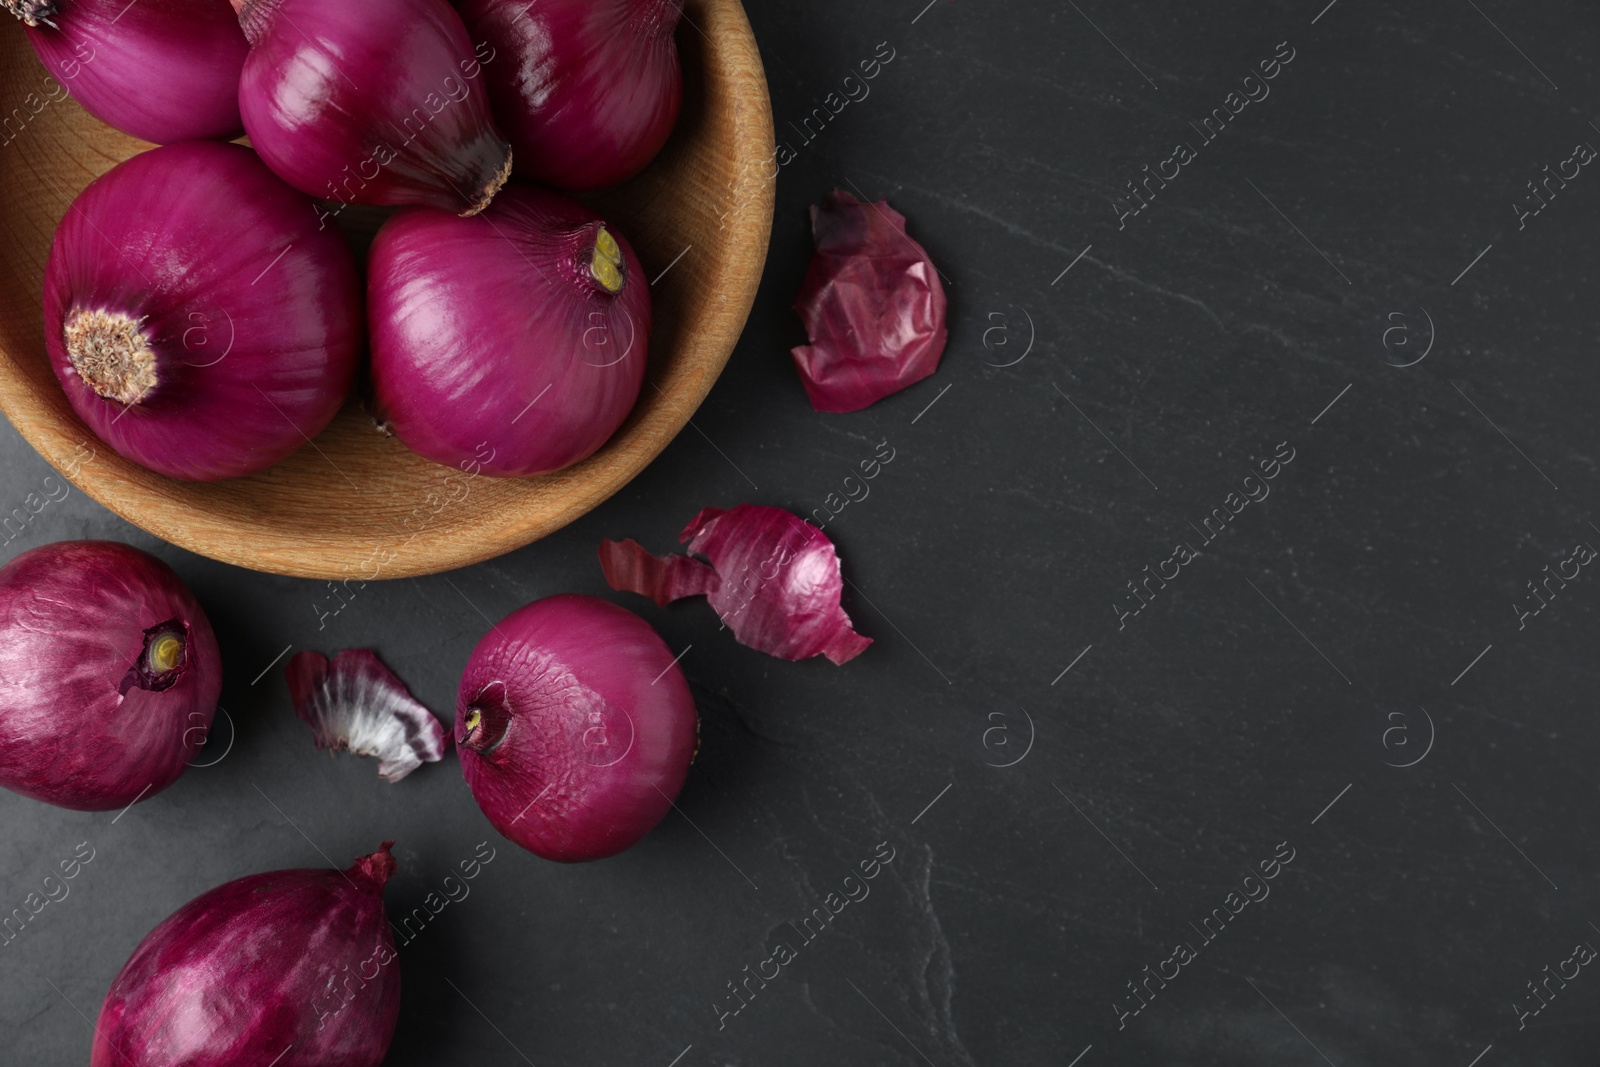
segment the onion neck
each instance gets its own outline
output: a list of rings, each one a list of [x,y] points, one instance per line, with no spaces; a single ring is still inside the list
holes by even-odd
[[[25,26],[36,27],[42,24],[55,28],[55,24],[50,20],[58,13],[59,8],[55,0],[0,0],[0,7],[20,20]]]
[[[252,47],[256,46],[270,29],[282,0],[230,0],[245,36]]]
[[[78,311],[69,318],[64,327],[64,339],[70,362],[77,374],[89,388],[102,398],[125,405],[138,404],[159,384],[156,355],[143,328],[143,321],[122,313],[96,309]]]
[[[189,665],[188,650],[189,626],[180,619],[175,618],[144,630],[143,648],[120,682],[118,694],[125,695],[135,687],[146,691],[161,692],[171,688],[187,670]]]
[[[474,217],[489,207],[494,198],[510,179],[513,168],[513,153],[509,144],[503,144],[505,158],[497,172],[491,175],[475,196],[471,197],[468,209],[460,213],[462,217]]]
[[[502,745],[509,733],[512,717],[504,682],[495,681],[481,689],[459,718],[456,729],[458,747],[484,755],[490,754]]]
[[[365,882],[380,894],[389,879],[396,872],[397,864],[390,851],[395,841],[384,841],[375,853],[359,858],[345,873],[353,881]]]

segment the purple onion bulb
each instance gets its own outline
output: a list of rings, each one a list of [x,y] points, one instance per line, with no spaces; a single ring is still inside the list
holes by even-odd
[[[459,688],[455,734],[465,777],[481,809],[501,834],[542,857],[563,862],[595,860],[621,852],[636,843],[668,812],[684,781],[697,746],[697,717],[693,698],[671,651],[648,623],[625,609],[598,598],[567,594],[537,600],[502,620],[476,645]]]
[[[186,904],[146,935],[110,986],[96,1026],[90,1067],[245,1067],[378,1067],[389,1047],[400,1009],[400,972],[393,935],[384,911],[383,888],[396,866],[388,842],[347,869],[300,869],[255,874],[215,888]]]
[[[626,241],[590,209],[562,195],[516,186],[504,192],[481,218],[462,219],[430,208],[398,212],[380,230],[369,256],[368,312],[371,323],[372,375],[378,409],[394,433],[411,449],[437,462],[495,476],[520,477],[557,471],[589,456],[607,441],[631,412],[643,382],[651,327],[651,300],[642,267]]]
[[[162,144],[195,139],[232,139],[243,130],[237,93],[248,45],[227,0],[28,0],[0,0],[0,6],[18,17],[37,56],[59,85],[93,116],[130,136]]]
[[[161,560],[128,545],[105,541],[66,541],[31,549],[0,568],[0,785],[44,802],[79,810],[115,810],[160,792],[178,778],[203,746],[215,713],[222,680],[219,650],[206,615],[177,574]]]
[[[518,174],[564,189],[582,191],[613,186],[641,171],[661,150],[677,122],[683,95],[683,80],[674,31],[682,15],[682,0],[462,0],[461,13],[473,37],[487,42],[502,60],[484,68],[495,113],[514,147]]]
[[[183,480],[209,481],[251,474],[285,459],[331,422],[351,387],[363,341],[362,295],[353,255],[335,227],[322,228],[314,202],[275,177],[251,150],[232,144],[193,142],[147,151],[113,168],[79,195],[57,230],[45,276],[45,339],[53,367],[78,417],[118,453],[160,474]]]
[[[457,12],[444,0],[232,0],[250,47],[240,86],[240,110],[252,144],[271,168],[301,192],[340,204],[427,205],[469,216],[486,208],[512,171],[511,147],[495,126],[481,77],[485,66],[498,59],[487,45],[476,50]]]

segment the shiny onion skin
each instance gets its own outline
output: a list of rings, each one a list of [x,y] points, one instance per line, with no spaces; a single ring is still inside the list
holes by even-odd
[[[161,560],[128,545],[110,541],[64,541],[28,550],[0,568],[0,785],[38,800],[75,810],[113,811],[154,795],[176,781],[203,746],[215,713],[222,680],[219,650],[208,618],[177,574]]]
[[[511,147],[494,125],[481,76],[497,57],[485,45],[476,51],[457,12],[443,0],[232,0],[251,48],[240,83],[240,108],[252,144],[274,171],[304,193],[341,204],[426,205],[470,216],[486,207],[512,171]]]
[[[430,208],[397,212],[379,232],[370,251],[368,296],[374,393],[382,420],[410,449],[437,462],[495,476],[518,477],[554,472],[588,457],[608,440],[632,410],[643,382],[651,321],[650,296],[642,268],[626,241],[589,209],[559,194],[521,186],[506,189],[481,218],[463,219]]]
[[[649,595],[660,607],[687,596],[704,595],[740,643],[791,662],[822,654],[839,666],[861,654],[873,641],[857,633],[841,605],[843,582],[840,561],[832,541],[816,526],[781,508],[743,504],[730,509],[705,507],[679,535],[690,552],[710,559],[710,566],[691,555],[653,556],[634,540],[603,542],[598,555],[611,588]]]
[[[46,345],[54,369],[79,417],[116,452],[169,478],[211,481],[254,473],[284,459],[323,429],[339,410],[354,378],[363,338],[361,286],[353,255],[336,228],[319,229],[316,204],[275,177],[252,151],[235,144],[193,142],[154,149],[124,162],[87,187],[57,229],[46,273],[44,306]]]
[[[255,874],[217,887],[186,904],[146,935],[111,985],[95,1027],[91,1067],[379,1067],[391,1041],[400,1007],[400,970],[392,930],[384,912],[383,888],[396,866],[386,841],[376,853],[357,860],[348,870],[300,869]]]
[[[815,251],[794,306],[804,322],[811,343],[790,350],[813,408],[821,413],[858,411],[935,373],[947,341],[947,300],[938,271],[925,249],[906,233],[906,220],[885,201],[863,202],[837,188],[810,211]]]
[[[227,0],[88,0],[0,0],[0,6],[22,20],[30,44],[47,70],[84,109],[103,122],[131,136],[162,144],[195,139],[232,139],[243,130],[238,101],[239,83],[248,45]]]
[[[690,690],[668,647],[647,622],[627,610],[595,597],[566,594],[535,601],[505,618],[480,641],[470,657],[459,688],[455,732],[464,775],[481,809],[500,833],[535,854],[561,862],[589,861],[614,855],[637,843],[667,812],[681,788],[697,746],[697,716]]]
[[[616,185],[642,170],[664,146],[677,120],[684,90],[674,31],[682,15],[682,0],[462,0],[460,10],[473,39],[489,42],[501,60],[484,68],[495,113],[513,146],[518,174],[574,192]]]

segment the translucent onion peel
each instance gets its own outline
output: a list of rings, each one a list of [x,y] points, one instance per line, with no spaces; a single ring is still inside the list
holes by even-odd
[[[311,727],[317,748],[380,757],[379,774],[387,782],[399,781],[425,762],[438,762],[451,741],[436,717],[411,695],[399,678],[369,649],[340,651],[331,660],[316,651],[303,651],[290,660],[285,671],[297,716]]]
[[[884,201],[864,203],[836,188],[820,206],[810,207],[815,252],[794,307],[804,322],[811,343],[791,350],[813,409],[826,412],[857,411],[934,373],[946,344],[946,298],[937,270],[923,247],[906,234],[905,219]]]
[[[710,565],[685,555],[654,556],[633,540],[603,542],[598,551],[607,582],[615,589],[646,595],[662,606],[686,596],[704,595],[741,644],[792,662],[822,654],[837,665],[853,659],[873,642],[855,631],[841,605],[842,581],[839,559],[832,541],[817,528],[781,508],[743,504],[729,510],[706,507],[679,535],[690,551],[708,557]]]

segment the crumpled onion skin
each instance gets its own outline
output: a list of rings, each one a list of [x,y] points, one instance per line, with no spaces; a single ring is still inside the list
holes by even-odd
[[[487,40],[502,61],[485,67],[493,108],[514,149],[517,172],[536,181],[574,191],[601,189],[618,184],[642,170],[664,146],[677,120],[684,92],[674,31],[682,14],[682,0],[462,0],[461,13],[474,40]]]
[[[215,713],[222,680],[219,648],[205,613],[176,573],[162,561],[131,546],[109,541],[64,541],[28,550],[0,568],[0,785],[44,802],[78,810],[116,810],[153,795],[175,782],[202,748]],[[125,687],[130,669],[146,650],[146,632],[174,620],[187,629],[184,665],[169,678]]]
[[[835,188],[821,205],[810,208],[816,250],[794,307],[803,320],[811,343],[791,350],[813,409],[824,412],[857,411],[934,373],[947,341],[947,301],[938,272],[925,250],[905,233],[905,219],[882,199],[875,204],[860,202],[848,193]]]
[[[535,601],[505,618],[480,641],[470,657],[459,689],[455,735],[465,777],[481,809],[501,834],[539,856],[562,862],[594,861],[623,851],[645,836],[670,809],[683,784],[697,745],[697,714],[689,688],[668,647],[647,622],[627,610],[595,597],[566,594]]]
[[[339,651],[332,660],[314,650],[304,650],[292,658],[284,670],[297,716],[311,728],[317,748],[350,751],[359,756],[379,756],[379,776],[389,783],[400,781],[424,763],[440,761],[451,739],[432,712],[412,696],[398,677],[369,649]]]
[[[620,541],[603,541],[598,553],[607,582],[616,590],[634,592],[649,597],[661,608],[683,597],[709,594],[721,588],[721,577],[714,568],[702,561],[686,555],[655,556],[636,541],[630,538]]]
[[[397,212],[379,232],[370,251],[368,296],[374,394],[381,417],[407,447],[437,462],[494,476],[521,477],[557,471],[590,456],[612,436],[636,403],[646,369],[652,305],[641,265],[629,245],[589,209],[565,196],[533,188],[506,188],[480,218],[460,218],[428,208]],[[599,233],[610,233],[620,254],[621,290],[611,294],[591,275],[590,265]]]
[[[482,210],[510,175],[511,148],[494,124],[482,81],[484,65],[496,61],[492,54],[477,54],[456,11],[444,0],[232,0],[251,48],[240,81],[239,100],[243,123],[254,147],[281,178],[309,195],[345,204],[427,205],[463,214]]]
[[[111,985],[96,1024],[90,1067],[378,1067],[390,1045],[400,1008],[400,971],[392,931],[383,907],[383,886],[397,867],[385,841],[378,852],[357,860],[349,870],[299,869],[250,875],[211,890],[183,906],[145,937]]]
[[[253,473],[285,459],[330,423],[351,388],[363,342],[363,300],[353,254],[336,228],[320,229],[314,202],[281,181],[247,148],[224,143],[192,142],[158,148],[131,158],[92,183],[69,208],[55,235],[44,283],[45,339],[53,368],[78,416],[116,452],[160,474],[181,480],[212,481]],[[154,354],[154,388],[131,405],[101,394],[76,370],[66,332],[80,312],[106,311],[137,321]]]
[[[785,660],[795,661],[821,655],[841,666],[864,651],[873,641],[855,632],[840,603],[843,585],[839,559],[831,540],[817,528],[781,508],[742,504],[732,509],[704,508],[683,531],[679,541],[711,560],[710,566],[688,556],[654,556],[633,540],[603,542],[598,553],[606,579],[612,588],[648,596],[661,606],[683,597],[703,594],[740,643]]]
[[[160,144],[197,139],[231,139],[243,131],[238,102],[239,81],[248,46],[228,0],[56,0],[3,0],[3,5],[24,19],[27,37],[43,65],[86,111],[125,134]]]

